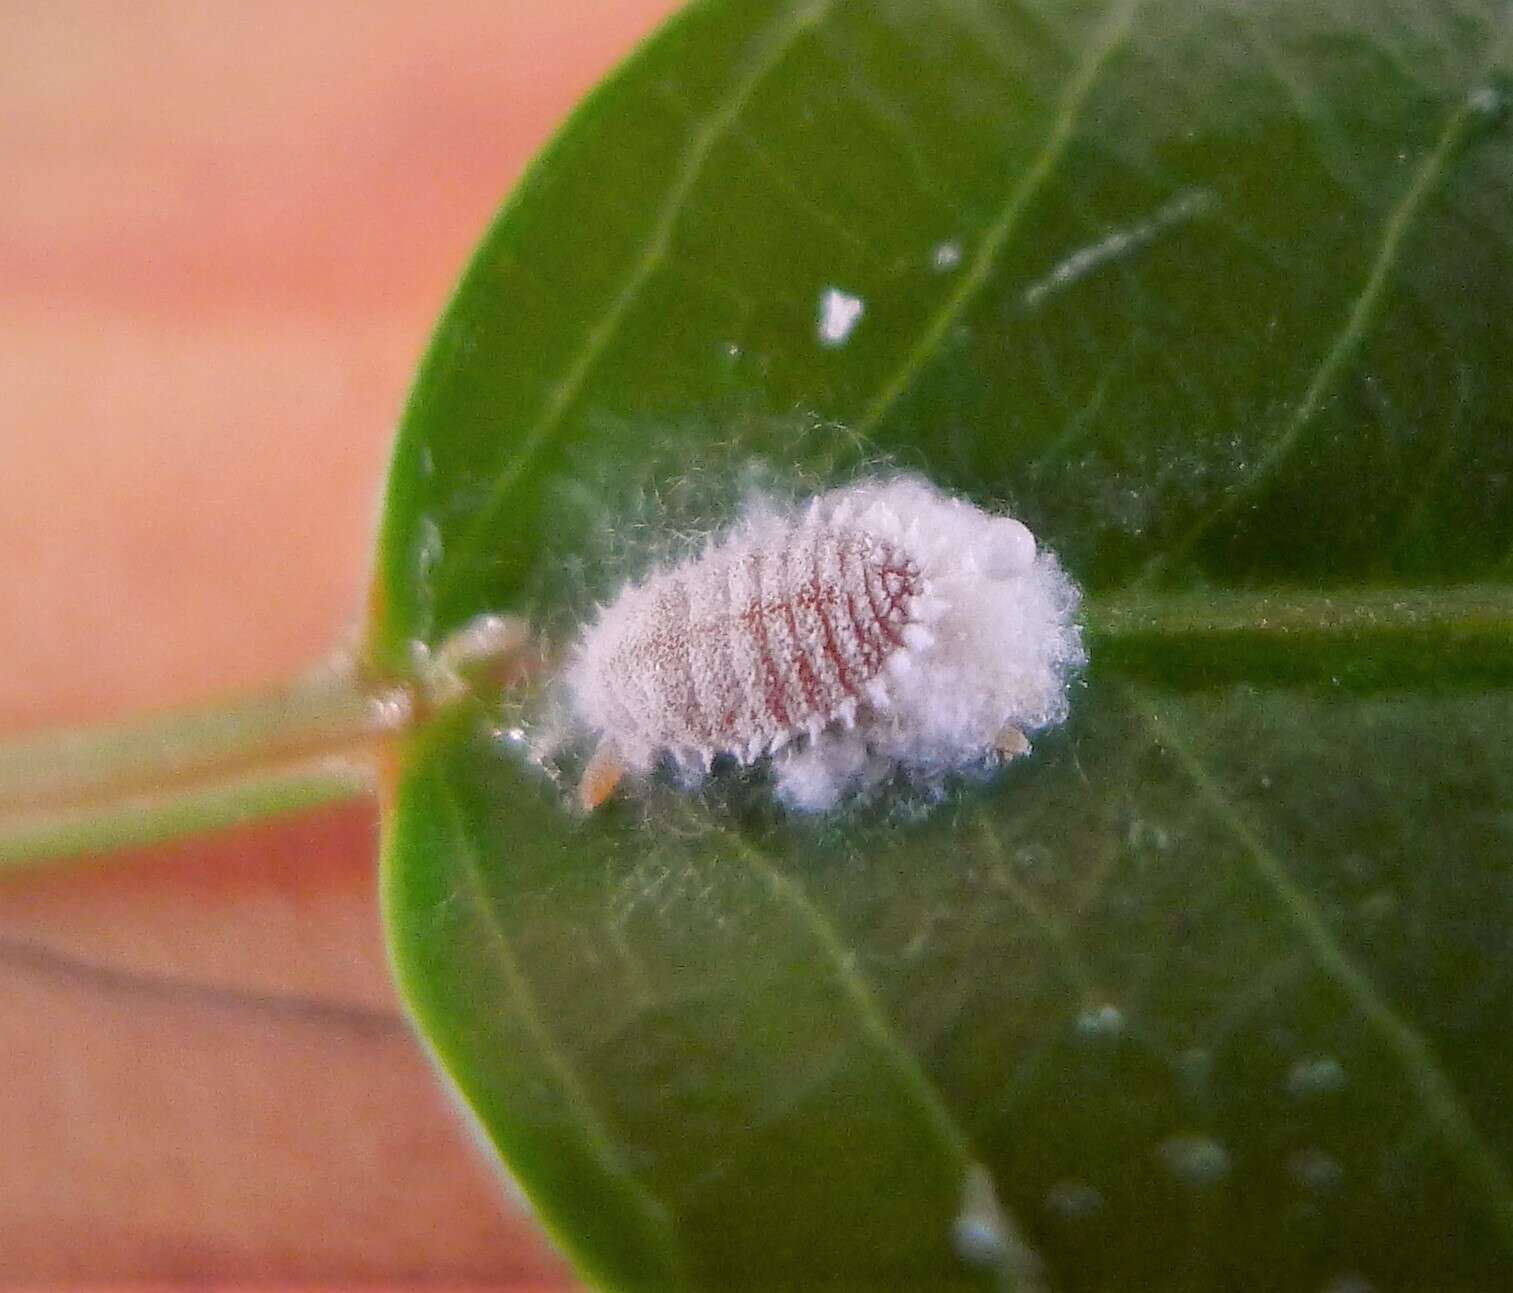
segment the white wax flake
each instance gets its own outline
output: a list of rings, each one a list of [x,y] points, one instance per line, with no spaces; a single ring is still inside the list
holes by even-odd
[[[948,272],[958,266],[961,262],[963,253],[960,243],[952,241],[946,241],[938,244],[933,250],[931,256],[931,267],[937,272]]]
[[[770,758],[780,799],[796,810],[818,812],[896,772],[927,785],[950,773],[1029,751],[1025,734],[1056,725],[1066,717],[1068,677],[1085,662],[1074,614],[1078,592],[1022,523],[953,497],[917,477],[898,476],[830,491],[793,510],[759,502],[694,559],[659,570],[623,590],[582,633],[566,673],[567,690],[576,721],[599,740],[581,787],[585,807],[603,802],[624,773],[643,774],[669,756],[692,786],[722,757],[745,765]],[[1112,1006],[1094,1020],[1101,1031],[1123,1019]]]
[[[991,1176],[980,1164],[973,1163],[969,1167],[963,1184],[961,1204],[953,1228],[953,1238],[958,1254],[971,1265],[991,1269],[1000,1265],[1009,1246],[1002,1209],[998,1201]]]
[[[992,1178],[985,1166],[976,1162],[969,1164],[963,1183],[960,1206],[952,1228],[952,1238],[957,1254],[966,1264],[980,1269],[1000,1272],[1008,1285],[1025,1293],[1043,1293],[1043,1261],[1029,1246],[998,1199]]]
[[[1089,1007],[1080,1013],[1076,1022],[1076,1028],[1079,1035],[1089,1039],[1105,1039],[1117,1037],[1123,1033],[1125,1026],[1125,1016],[1119,1008],[1111,1004],[1104,1004],[1097,1007]]]
[[[1231,1168],[1231,1158],[1226,1148],[1218,1142],[1208,1137],[1189,1135],[1179,1135],[1166,1140],[1159,1146],[1158,1153],[1167,1168],[1177,1177],[1188,1185],[1199,1187],[1215,1185],[1228,1176]]]
[[[845,345],[865,312],[865,303],[861,298],[834,287],[827,287],[819,298],[817,333],[820,344],[831,349]]]
[[[1301,1059],[1290,1068],[1286,1080],[1286,1090],[1293,1096],[1299,1098],[1328,1094],[1341,1090],[1347,1085],[1348,1075],[1342,1063],[1331,1055]]]
[[[1489,84],[1478,87],[1468,96],[1467,106],[1473,112],[1483,116],[1494,117],[1501,116],[1507,109],[1508,105],[1506,93],[1497,86]]]
[[[1037,307],[1045,298],[1078,282],[1105,265],[1146,247],[1172,228],[1207,215],[1218,206],[1217,197],[1205,190],[1183,190],[1144,221],[1114,230],[1098,241],[1071,253],[1042,278],[1025,289],[1021,299],[1026,307]]]

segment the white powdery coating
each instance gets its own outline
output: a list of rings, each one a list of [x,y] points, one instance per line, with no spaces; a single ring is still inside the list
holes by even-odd
[[[930,778],[980,761],[1016,735],[1059,723],[1067,712],[1067,680],[1085,660],[1075,622],[1076,589],[1020,523],[953,498],[917,477],[897,477],[827,492],[797,513],[758,508],[694,559],[657,572],[623,591],[581,637],[568,672],[568,689],[577,718],[607,741],[628,770],[644,773],[664,751],[695,774],[724,754],[745,762],[772,755],[780,796],[794,808],[823,812],[847,792],[899,768]]]

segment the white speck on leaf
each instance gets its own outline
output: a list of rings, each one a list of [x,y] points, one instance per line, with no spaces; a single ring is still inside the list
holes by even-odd
[[[1105,1003],[1099,1006],[1086,1008],[1079,1015],[1075,1024],[1078,1035],[1086,1039],[1107,1039],[1117,1037],[1123,1032],[1125,1025],[1125,1016],[1118,1007],[1110,1003]]]
[[[817,333],[821,345],[829,348],[844,347],[865,312],[865,303],[861,298],[834,287],[828,287],[822,293],[819,301]]]
[[[931,257],[931,267],[937,272],[944,273],[956,268],[961,262],[963,253],[960,243],[952,241],[945,241],[940,243],[933,249]]]
[[[1002,1271],[1011,1277],[1013,1288],[1029,1291],[1042,1289],[1043,1263],[1021,1235],[998,1199],[991,1175],[981,1163],[971,1163],[968,1168],[963,1185],[961,1205],[954,1223],[952,1235],[957,1254],[967,1264],[981,1269]]]
[[[1297,1098],[1303,1098],[1336,1092],[1344,1088],[1348,1080],[1346,1071],[1340,1061],[1334,1057],[1324,1056],[1300,1060],[1292,1066],[1287,1075],[1286,1088],[1289,1094]]]
[[[1189,1186],[1202,1187],[1215,1185],[1229,1175],[1231,1164],[1230,1154],[1223,1146],[1211,1138],[1192,1135],[1180,1135],[1166,1140],[1159,1148],[1159,1156],[1170,1172]]]

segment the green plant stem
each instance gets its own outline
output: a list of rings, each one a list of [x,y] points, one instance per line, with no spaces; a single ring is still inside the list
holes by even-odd
[[[0,747],[0,811],[76,803],[86,798],[114,797],[215,776],[230,776],[257,767],[311,758],[402,726],[411,703],[404,688],[365,685],[350,668],[334,665],[265,694],[236,699],[227,703],[95,728],[47,733]]]
[[[239,824],[260,821],[361,796],[374,790],[372,769],[355,760],[330,758],[279,770],[206,785],[0,818],[0,872],[49,862],[150,845]]]
[[[368,683],[342,661],[277,690],[220,705],[94,729],[62,731],[0,745],[0,868],[152,842],[244,821],[256,820],[369,792],[374,784],[373,743],[411,724],[417,706],[406,688]]]

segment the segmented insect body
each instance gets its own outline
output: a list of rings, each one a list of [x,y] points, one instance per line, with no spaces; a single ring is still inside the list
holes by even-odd
[[[955,766],[993,750],[1026,750],[1021,730],[1058,720],[1064,705],[1065,675],[1082,657],[1071,615],[1076,596],[1050,556],[1036,556],[1034,540],[1018,521],[991,515],[913,478],[899,478],[821,494],[798,514],[759,511],[692,560],[654,573],[623,591],[581,638],[568,679],[575,710],[602,740],[584,780],[584,802],[591,806],[613,789],[621,771],[644,771],[665,751],[691,772],[705,770],[723,754],[745,763],[776,754],[780,793],[800,808],[827,808],[849,785],[897,764]]]
[[[708,763],[721,753],[746,761],[778,749],[802,732],[815,737],[832,721],[850,722],[869,693],[882,699],[877,681],[890,654],[905,644],[905,635],[916,622],[922,581],[918,566],[887,541],[846,524],[810,523],[793,530],[764,534],[715,549],[699,560],[658,575],[624,595],[602,667],[612,716],[608,727],[627,750],[665,748],[687,761]]]

